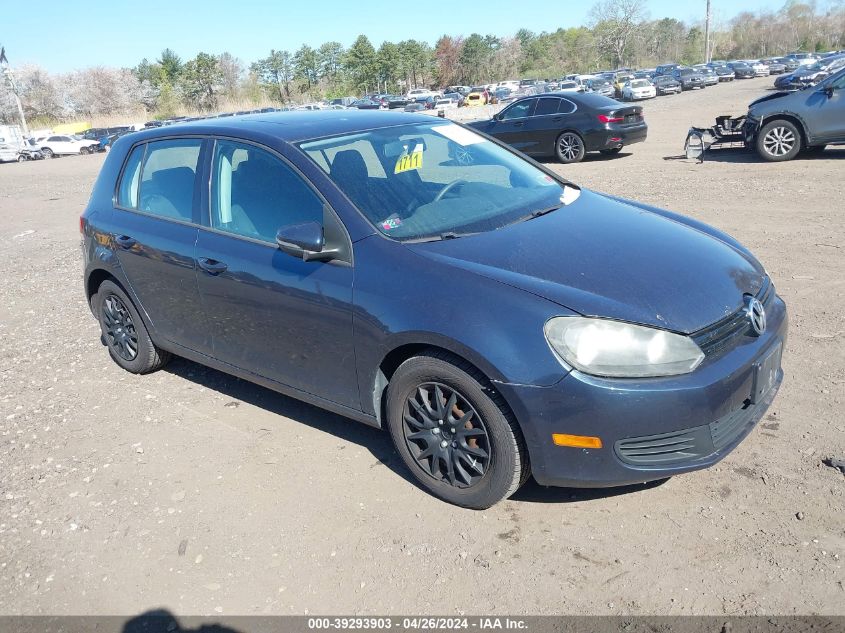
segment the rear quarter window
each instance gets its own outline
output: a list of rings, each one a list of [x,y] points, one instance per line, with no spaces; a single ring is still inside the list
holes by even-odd
[[[138,208],[139,199],[140,171],[145,151],[146,145],[139,145],[132,150],[128,158],[124,167],[118,188],[117,205],[124,208],[134,209]]]

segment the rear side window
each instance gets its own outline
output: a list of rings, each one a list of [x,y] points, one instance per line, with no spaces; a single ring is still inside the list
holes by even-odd
[[[125,208],[134,209],[138,208],[139,199],[140,173],[146,145],[139,145],[132,150],[126,163],[118,190],[118,206]]]
[[[215,148],[212,171],[211,210],[211,223],[213,228],[248,237],[274,243],[279,229],[284,226],[312,221],[323,223],[323,202],[300,176],[275,155],[254,146],[228,141],[217,141]]]
[[[157,216],[192,222],[195,178],[202,140],[196,139],[178,139],[152,142],[147,145],[146,157],[142,165],[138,209]]]
[[[560,99],[558,113],[563,114],[568,114],[573,112],[577,109],[574,103],[566,99]]]
[[[552,98],[540,98],[535,110],[535,116],[540,116],[558,113],[560,99]]]

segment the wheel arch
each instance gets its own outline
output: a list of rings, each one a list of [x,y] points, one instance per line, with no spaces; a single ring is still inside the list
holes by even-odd
[[[809,138],[805,124],[802,118],[795,114],[786,112],[788,113],[775,113],[764,116],[760,122],[760,130],[764,126],[773,121],[784,120],[789,122],[796,126],[799,131],[801,137],[802,149],[807,147],[809,144]]]
[[[379,427],[386,428],[384,424],[387,386],[398,367],[407,360],[423,353],[429,353],[439,358],[454,361],[457,365],[466,364],[485,380],[485,387],[494,392],[508,408],[507,413],[520,425],[520,431],[525,435],[511,405],[503,393],[496,386],[496,381],[502,382],[502,378],[498,371],[476,354],[460,345],[443,344],[442,342],[408,341],[397,345],[384,355],[375,373],[372,388],[373,406]]]

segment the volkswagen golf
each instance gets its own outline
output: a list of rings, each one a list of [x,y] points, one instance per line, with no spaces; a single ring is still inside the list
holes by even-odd
[[[787,334],[787,312],[762,264],[738,241],[707,225],[678,214],[580,188],[490,136],[451,122],[414,114],[361,111],[264,113],[187,123],[141,132],[117,140],[107,157],[80,222],[84,259],[84,290],[111,359],[127,371],[144,374],[160,368],[175,354],[390,432],[398,454],[422,487],[445,501],[472,508],[486,508],[511,495],[532,475],[541,485],[603,487],[656,480],[713,465],[750,433],[771,403],[782,381],[781,357]]]

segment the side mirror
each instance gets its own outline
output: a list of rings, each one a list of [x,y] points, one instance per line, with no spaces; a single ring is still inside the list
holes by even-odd
[[[833,98],[834,94],[834,89],[832,85],[827,85],[824,89],[824,91],[828,99]]]
[[[303,261],[329,261],[335,257],[337,251],[333,249],[324,249],[325,243],[323,226],[319,222],[308,222],[284,226],[277,231],[276,240],[280,250],[294,257],[301,257]]]

